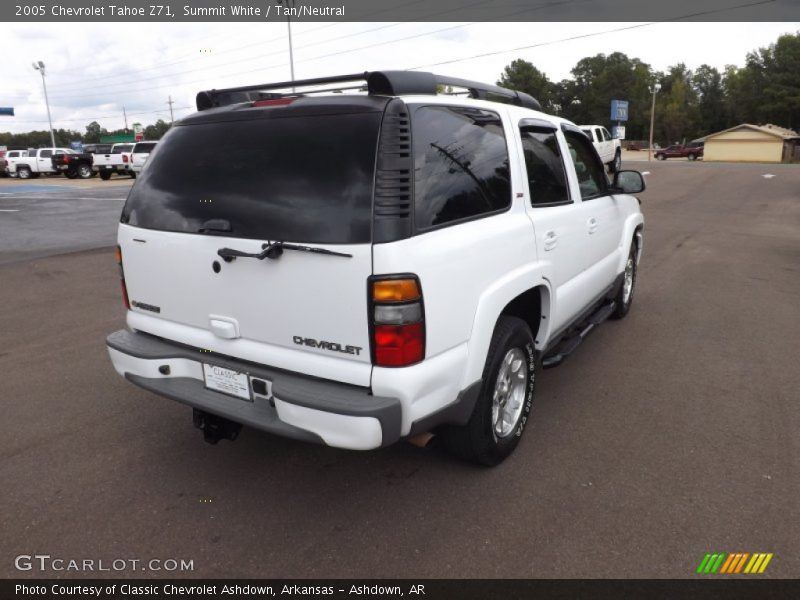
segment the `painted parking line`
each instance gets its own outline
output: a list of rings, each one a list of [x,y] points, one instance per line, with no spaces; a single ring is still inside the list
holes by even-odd
[[[3,186],[3,190],[0,194],[5,195],[20,193],[26,193],[46,191],[59,191],[75,189],[69,186],[59,185],[41,185],[32,184],[28,185],[21,185]]]
[[[0,209],[0,212],[19,212],[19,209]]]

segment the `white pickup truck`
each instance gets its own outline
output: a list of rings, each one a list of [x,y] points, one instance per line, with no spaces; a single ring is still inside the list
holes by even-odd
[[[12,159],[9,163],[9,173],[13,175],[15,173],[21,179],[35,178],[42,174],[55,174],[59,172],[53,167],[52,157],[59,154],[76,154],[73,150],[65,148],[42,148],[33,152],[29,152],[27,156]]]
[[[127,174],[134,178],[136,175],[131,168],[131,152],[134,146],[134,143],[122,143],[120,144],[114,144],[108,154],[95,154],[93,166],[103,180],[108,180],[113,173]]]
[[[4,156],[5,164],[4,169],[6,175],[12,176],[16,176],[16,164],[23,158],[27,158],[28,154],[28,150],[7,150]]]
[[[614,139],[605,127],[598,125],[579,125],[580,129],[589,137],[598,153],[603,163],[607,165],[610,173],[614,173],[620,170],[621,166],[621,143],[619,139]]]

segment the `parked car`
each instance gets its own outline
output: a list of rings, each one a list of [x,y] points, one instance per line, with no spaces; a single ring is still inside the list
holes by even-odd
[[[636,171],[619,171],[609,183],[600,157],[582,130],[567,120],[543,113],[538,102],[525,93],[421,72],[369,72],[328,81],[346,86],[365,77],[368,94],[325,93],[298,97],[281,84],[198,93],[198,112],[174,124],[127,197],[119,225],[117,254],[128,328],[107,336],[108,351],[116,372],[135,385],[193,407],[193,420],[209,442],[236,438],[243,424],[290,438],[350,449],[373,449],[428,432],[438,433],[452,453],[480,464],[498,464],[515,449],[528,423],[539,370],[560,364],[596,324],[624,317],[631,308],[642,249],[644,220],[635,194],[644,190],[643,177]],[[466,88],[473,97],[436,94],[449,86]],[[318,79],[291,83],[301,89],[324,82]],[[511,104],[474,98],[488,95]]]
[[[140,141],[136,143],[131,152],[131,168],[135,174],[140,173],[151,152],[153,151],[157,144],[157,142]]]
[[[40,148],[24,157],[22,157],[15,161],[15,171],[18,177],[22,179],[34,178],[44,174],[59,174],[59,171],[54,167],[52,159],[54,155],[65,154],[76,154],[73,150],[66,148]]]
[[[671,145],[665,148],[660,148],[655,151],[654,157],[659,160],[665,160],[669,158],[686,158],[693,161],[703,156],[704,146],[704,142],[695,142],[685,145]]]
[[[113,145],[107,154],[94,154],[94,166],[103,180],[109,180],[113,173],[122,174],[127,174],[134,178],[136,175],[131,169],[130,155],[134,145],[133,143],[121,143]]]
[[[619,139],[613,138],[606,128],[599,125],[580,125],[581,130],[589,137],[597,151],[603,163],[607,165],[610,173],[615,173],[621,169],[621,143]]]
[[[89,153],[83,153],[73,152],[71,153],[57,153],[52,156],[52,166],[56,172],[63,172],[67,178],[73,179],[79,177],[83,179],[87,179],[93,176],[93,154]]]

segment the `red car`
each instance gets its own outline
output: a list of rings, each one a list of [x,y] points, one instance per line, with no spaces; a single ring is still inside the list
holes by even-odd
[[[668,158],[687,158],[692,161],[703,156],[704,146],[704,142],[693,142],[687,145],[672,145],[666,148],[657,149],[654,154],[655,158],[659,160],[665,160]]]

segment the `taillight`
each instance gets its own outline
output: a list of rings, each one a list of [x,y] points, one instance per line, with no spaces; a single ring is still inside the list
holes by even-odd
[[[124,154],[122,156],[123,163],[127,163],[129,162],[129,158],[128,155]]]
[[[369,283],[370,311],[370,323],[372,327],[372,361],[376,366],[395,367],[407,366],[422,361],[425,354],[425,329],[424,308],[421,289],[418,278],[413,275],[397,275],[393,276],[382,276],[371,278]]]
[[[63,155],[63,161],[66,165],[67,164],[70,162],[70,156],[68,155]]]
[[[118,265],[121,287],[122,294],[124,303],[126,309],[130,309],[130,304],[126,285],[125,280],[123,267],[122,260],[122,254],[120,246],[116,246],[115,253],[115,258]]]

